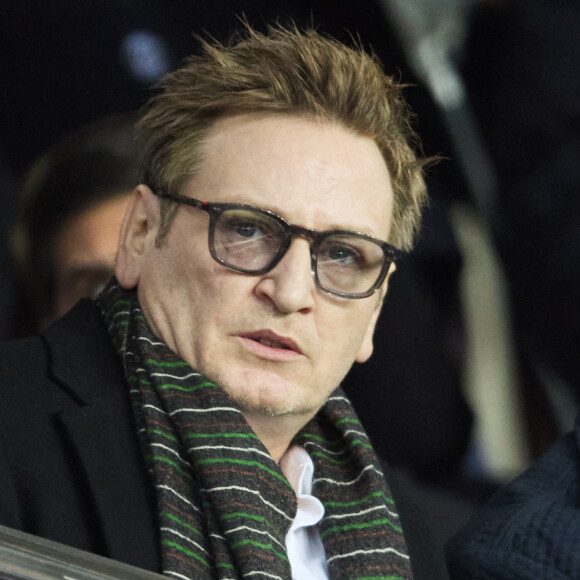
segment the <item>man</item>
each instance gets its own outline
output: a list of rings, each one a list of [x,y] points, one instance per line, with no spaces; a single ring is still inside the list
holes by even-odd
[[[18,286],[17,307],[12,317],[12,336],[23,336],[37,332],[64,314],[81,298],[93,296],[107,283],[113,273],[119,231],[130,195],[137,183],[140,164],[139,146],[135,138],[133,115],[116,115],[99,119],[69,134],[49,149],[33,163],[26,175],[19,202],[19,215],[13,228],[12,253]]]
[[[309,32],[275,29],[267,37],[248,30],[245,38],[230,46],[211,45],[167,78],[138,123],[144,145],[144,178],[133,194],[121,230],[115,277],[95,302],[84,301],[37,339],[5,345],[1,351],[3,396],[12,407],[2,421],[5,460],[0,465],[0,522],[179,578],[380,578],[411,578],[410,564],[396,509],[366,435],[338,385],[354,361],[364,361],[371,355],[373,331],[399,251],[411,247],[425,199],[421,165],[408,143],[414,138],[399,87],[383,73],[374,58]]]

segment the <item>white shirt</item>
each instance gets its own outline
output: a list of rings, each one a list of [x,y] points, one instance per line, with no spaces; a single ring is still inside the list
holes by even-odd
[[[324,549],[317,524],[321,521],[324,514],[324,508],[321,502],[311,494],[314,465],[309,455],[302,447],[295,445],[287,450],[280,460],[280,468],[294,489],[297,499],[297,513],[285,540],[292,573],[292,580],[325,580],[329,579]]]

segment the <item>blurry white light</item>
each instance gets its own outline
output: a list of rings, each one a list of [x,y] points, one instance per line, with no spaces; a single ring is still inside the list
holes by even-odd
[[[166,43],[161,37],[152,32],[144,30],[138,30],[130,33],[123,39],[121,46],[121,57],[130,74],[134,79],[143,84],[149,84],[154,83],[170,70],[170,60]]]

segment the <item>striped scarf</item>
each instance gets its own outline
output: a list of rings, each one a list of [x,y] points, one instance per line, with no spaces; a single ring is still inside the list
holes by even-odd
[[[235,402],[205,376],[190,367],[153,334],[143,315],[135,292],[123,290],[114,279],[97,300],[115,346],[123,359],[140,441],[156,493],[163,573],[181,579],[219,580],[245,578],[290,579],[291,571],[284,539],[297,512],[294,491],[277,464],[248,425]],[[324,504],[325,514],[319,528],[326,555],[330,578],[338,580],[410,579],[412,575],[398,515],[369,441],[344,393],[338,388],[318,413],[298,434],[293,442],[304,447],[314,462],[313,494]]]

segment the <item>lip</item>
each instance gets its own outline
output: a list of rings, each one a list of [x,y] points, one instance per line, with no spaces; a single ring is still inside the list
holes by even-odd
[[[289,360],[304,355],[298,344],[293,339],[279,335],[273,331],[264,329],[258,331],[238,333],[237,335],[244,343],[249,350],[260,357],[275,360]],[[274,345],[262,344],[261,340],[270,341]]]

